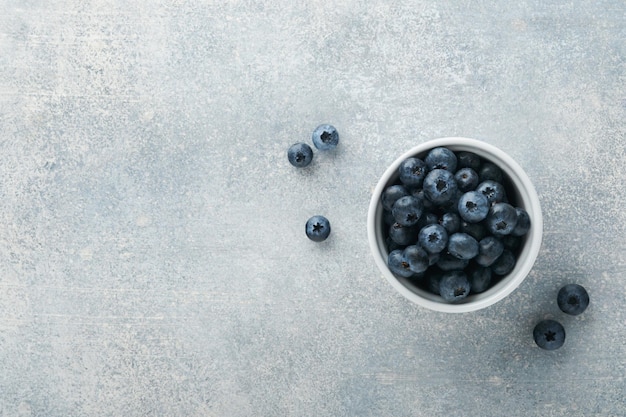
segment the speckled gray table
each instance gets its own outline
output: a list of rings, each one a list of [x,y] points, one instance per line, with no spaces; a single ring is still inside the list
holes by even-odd
[[[617,416],[626,416],[626,258],[625,161],[626,133],[626,4],[622,1],[342,1],[153,1],[47,1],[1,0],[0,11],[0,417],[17,416]],[[545,236],[539,258],[530,276],[509,298],[485,310],[465,315],[446,315],[415,307],[396,293],[377,270],[369,252],[365,224],[371,190],[388,164],[411,146],[436,137],[457,135],[479,138],[504,149],[525,168],[540,194],[545,220]],[[335,153],[317,154],[310,169],[298,171],[287,164],[286,149],[295,141],[308,141],[312,129],[320,122],[334,123],[342,136]],[[580,317],[563,317],[555,303],[557,288],[570,281],[585,285],[591,296],[591,307]],[[553,353],[535,347],[530,330],[543,316],[562,320],[568,333],[565,347]],[[304,222],[312,214],[326,214],[334,229],[330,239],[320,245],[305,239]]]

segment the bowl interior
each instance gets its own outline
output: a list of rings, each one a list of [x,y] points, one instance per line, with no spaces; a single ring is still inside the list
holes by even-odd
[[[368,233],[371,247],[376,263],[392,286],[408,299],[420,305],[437,311],[450,312],[464,312],[477,310],[493,304],[511,293],[526,277],[533,265],[541,245],[543,224],[538,197],[530,180],[522,169],[512,158],[496,147],[474,139],[456,137],[431,140],[415,147],[398,158],[387,170],[378,183],[371,201],[368,219]],[[414,156],[423,159],[429,150],[439,146],[444,146],[455,152],[462,151],[472,152],[499,166],[506,175],[505,185],[509,199],[514,205],[526,209],[531,219],[531,230],[523,237],[521,246],[518,251],[516,265],[510,273],[485,292],[478,294],[471,294],[460,302],[452,304],[445,301],[439,296],[419,288],[408,279],[397,277],[391,273],[386,264],[388,253],[385,243],[385,235],[382,204],[380,198],[382,191],[388,186],[398,182],[398,167],[406,158]]]

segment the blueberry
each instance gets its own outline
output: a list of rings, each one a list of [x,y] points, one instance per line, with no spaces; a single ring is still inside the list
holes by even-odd
[[[493,236],[488,236],[479,241],[479,251],[478,255],[475,259],[475,262],[479,265],[485,267],[491,266],[501,255],[504,250],[504,244],[497,238]]]
[[[312,240],[316,242],[320,242],[326,240],[331,232],[331,228],[330,223],[326,217],[319,215],[317,215],[310,218],[306,223],[305,229],[307,237]]]
[[[462,195],[458,201],[457,208],[458,206],[458,212],[461,218],[467,222],[473,223],[477,223],[485,219],[489,211],[489,203],[487,197],[480,192],[476,191],[468,191]]]
[[[458,190],[454,176],[451,172],[443,169],[434,169],[428,173],[424,180],[423,185],[424,193],[427,199],[436,204],[441,204],[449,202],[454,199]]]
[[[457,153],[458,168],[470,168],[476,172],[478,172],[481,166],[481,160],[479,156],[471,152],[462,151]]]
[[[431,253],[433,254],[429,254],[429,266],[435,265],[439,260],[441,255],[441,253]]]
[[[507,249],[511,251],[516,251],[519,247],[521,243],[521,238],[516,236],[510,235],[506,235],[501,237],[500,237],[505,249]]]
[[[486,291],[489,287],[491,283],[491,279],[492,273],[490,268],[481,266],[476,266],[470,270],[468,278],[470,282],[471,292],[476,293],[480,293]]]
[[[455,154],[447,148],[443,147],[438,147],[430,150],[426,156],[424,160],[429,170],[440,169],[446,170],[452,173],[456,172],[457,162],[457,158]]]
[[[428,170],[425,162],[420,159],[416,158],[409,158],[404,160],[399,167],[399,176],[402,183],[408,187],[421,187],[424,179]]]
[[[495,203],[490,209],[485,221],[486,227],[489,232],[496,236],[501,236],[510,234],[515,228],[517,224],[517,213],[514,207],[507,203]]]
[[[312,136],[312,140],[316,148],[320,150],[329,150],[334,149],[337,145],[339,140],[339,136],[337,130],[332,125],[326,124],[322,124],[317,127],[313,132]]]
[[[478,172],[481,181],[491,180],[497,182],[502,182],[503,178],[503,173],[501,169],[496,165],[490,162],[484,162]]]
[[[460,191],[466,192],[475,189],[479,183],[479,178],[477,173],[473,169],[469,168],[462,168],[456,172],[454,176],[458,187]]]
[[[506,196],[504,187],[501,183],[491,180],[487,180],[482,182],[476,187],[476,191],[480,192],[485,195],[490,205],[497,203],[502,202],[506,200]]]
[[[516,262],[515,255],[509,250],[505,249],[495,262],[491,266],[492,272],[497,275],[505,275],[512,271],[515,266]]]
[[[423,205],[425,210],[431,210],[434,206],[432,202],[425,197],[424,190],[421,188],[415,188],[410,191],[410,195],[412,195],[416,197],[421,199],[423,201]]]
[[[420,229],[420,230],[424,227],[431,224],[438,224],[439,220],[437,215],[431,212],[424,212],[420,218],[417,224],[418,229]]]
[[[410,269],[409,263],[407,262],[405,258],[402,250],[395,250],[388,254],[388,266],[392,273],[398,276],[402,277],[407,278],[411,277],[414,273]]]
[[[479,247],[478,242],[474,238],[469,235],[465,233],[455,233],[449,236],[447,249],[450,254],[455,257],[464,260],[469,260],[473,258],[477,255],[479,251]]]
[[[450,212],[445,212],[439,220],[439,224],[443,226],[449,234],[455,233],[459,230],[461,222],[460,216],[458,214]]]
[[[289,162],[295,167],[302,168],[308,166],[311,162],[313,158],[313,152],[311,148],[308,144],[302,143],[296,143],[291,146],[288,150],[287,154]]]
[[[438,253],[445,249],[448,243],[448,234],[444,227],[437,223],[431,224],[424,227],[419,231],[418,238],[418,243],[429,253],[433,254]]]
[[[390,226],[389,231],[389,236],[393,241],[399,245],[404,246],[414,244],[417,240],[419,230],[415,227],[409,227],[403,226],[396,222]]]
[[[577,284],[567,284],[558,291],[557,302],[559,307],[564,313],[572,315],[579,315],[589,306],[589,296],[585,288]]]
[[[457,258],[450,254],[446,252],[441,253],[440,257],[436,264],[439,268],[444,271],[461,270],[465,269],[468,265],[470,261]]]
[[[399,198],[392,206],[392,213],[397,223],[407,227],[416,225],[422,214],[423,210],[423,201],[410,195]]]
[[[409,195],[409,191],[402,185],[392,185],[385,188],[381,196],[381,202],[384,209],[391,211],[394,203],[400,198]]]
[[[517,223],[515,227],[511,233],[511,235],[516,236],[523,236],[529,231],[530,227],[530,219],[528,213],[522,208],[516,206],[517,219]]]
[[[383,220],[386,225],[390,225],[394,223],[395,223],[395,219],[393,216],[392,212],[388,210],[383,210]]]
[[[564,344],[565,338],[565,331],[563,327],[559,322],[552,320],[542,320],[534,327],[533,336],[535,343],[541,348],[547,350],[554,350],[559,348]]]
[[[429,270],[428,277],[428,281],[427,283],[429,291],[436,295],[440,295],[440,283],[443,276],[443,271],[436,269],[432,271]]]
[[[408,262],[410,270],[415,273],[422,273],[428,269],[429,265],[429,255],[424,249],[419,246],[415,245],[411,245],[406,247],[403,254],[405,261]]]
[[[462,221],[460,225],[459,232],[466,233],[473,237],[478,241],[484,238],[487,234],[487,230],[483,224],[484,223],[470,223]]]
[[[439,292],[441,297],[448,302],[456,302],[463,299],[469,295],[471,287],[466,274],[461,271],[448,271],[442,277],[439,286]]]
[[[386,245],[388,252],[391,252],[397,249],[404,249],[405,246],[404,245],[400,245],[398,244],[389,237],[388,236],[385,240]]]

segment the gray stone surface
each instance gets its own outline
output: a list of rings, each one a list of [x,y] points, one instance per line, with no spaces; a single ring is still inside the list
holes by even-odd
[[[623,1],[342,1],[210,1],[0,0],[0,416],[518,416],[626,416],[626,299],[625,120],[626,106],[626,6]],[[545,239],[531,276],[509,298],[481,312],[447,316],[416,307],[394,292],[377,270],[369,251],[365,225],[367,208],[376,179],[401,152],[430,138],[457,135],[479,138],[504,149],[523,166],[537,187],[545,217]],[[335,153],[317,153],[310,169],[297,171],[287,163],[286,150],[295,141],[309,141],[314,126],[325,121],[336,125],[342,138]],[[555,352],[543,352],[532,343],[531,327],[544,316],[563,321],[567,332],[566,346]],[[563,317],[555,303],[558,287],[573,281],[588,287],[592,306],[580,317]],[[334,231],[323,245],[305,239],[304,221],[314,213],[328,216]]]

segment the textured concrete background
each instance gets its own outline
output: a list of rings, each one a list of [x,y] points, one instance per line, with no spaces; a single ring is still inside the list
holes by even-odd
[[[341,1],[210,1],[0,0],[0,416],[591,416],[626,416],[626,249],[625,170],[626,126],[626,4],[622,1]],[[504,149],[526,169],[539,193],[545,216],[545,237],[538,261],[528,279],[508,298],[482,312],[447,316],[416,307],[395,293],[375,267],[366,239],[366,213],[373,186],[388,164],[408,148],[431,138],[454,135],[476,137]],[[326,121],[340,130],[341,142],[335,153],[317,153],[310,169],[297,171],[288,164],[285,150],[295,141],[309,141],[313,128]],[[568,331],[565,347],[552,353],[537,349],[530,335],[535,322],[546,316],[562,321]],[[588,287],[592,306],[580,317],[564,317],[554,301],[560,286],[573,281]],[[332,221],[333,236],[321,245],[308,241],[302,232],[307,217],[322,213]]]

